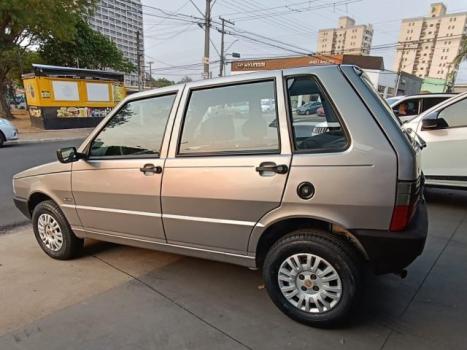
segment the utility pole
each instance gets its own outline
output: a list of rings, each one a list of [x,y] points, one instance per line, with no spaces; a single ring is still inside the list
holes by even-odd
[[[397,96],[398,89],[400,84],[401,76],[402,61],[403,61],[405,53],[405,47],[406,49],[405,42],[403,43],[403,47],[401,55],[401,59],[400,59],[398,67],[396,84],[395,89],[395,95],[393,96]]]
[[[153,61],[149,61],[148,63],[149,67],[149,80],[151,84],[152,81],[152,64],[154,63]]]
[[[221,47],[220,54],[221,52],[220,59],[220,70],[219,75],[221,78],[224,74],[225,57],[224,48],[224,42],[225,26],[225,22],[230,23],[228,24],[234,25],[234,22],[227,20],[221,17],[219,17],[222,23],[221,28]]]
[[[137,48],[137,63],[138,87],[138,91],[141,91],[142,89],[142,84],[141,63],[140,39],[140,33],[138,30],[136,34]]]
[[[210,40],[210,36],[211,14],[211,0],[206,0],[205,16],[205,23],[204,27],[205,31],[204,55],[203,59],[204,73],[204,79],[208,79],[209,77],[209,58]]]

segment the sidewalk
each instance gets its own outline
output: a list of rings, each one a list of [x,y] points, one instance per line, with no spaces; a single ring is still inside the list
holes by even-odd
[[[15,125],[18,130],[18,140],[10,142],[11,144],[43,142],[52,141],[57,141],[77,139],[83,139],[87,137],[94,128],[63,129],[59,130],[45,130],[31,126],[30,118],[28,112],[24,110],[13,110],[13,114],[15,117],[11,122]]]

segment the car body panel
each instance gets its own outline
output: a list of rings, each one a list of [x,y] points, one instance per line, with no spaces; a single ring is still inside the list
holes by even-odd
[[[404,129],[413,129],[426,142],[427,146],[423,151],[422,156],[422,165],[423,171],[426,177],[426,184],[434,186],[446,187],[467,188],[467,148],[467,126],[432,130],[422,130],[422,120],[430,115],[434,112],[439,112],[446,108],[467,98],[467,93],[462,93],[431,108],[410,122],[404,125]],[[466,112],[466,125],[467,123],[467,110]]]
[[[177,94],[167,125],[159,158],[104,160],[81,159],[71,164],[53,163],[18,174],[14,179],[17,195],[27,199],[36,191],[46,194],[61,206],[75,233],[80,237],[87,237],[230,262],[252,267],[256,266],[255,256],[261,236],[276,222],[290,218],[312,218],[338,225],[345,229],[388,230],[394,204],[397,180],[414,181],[420,176],[418,149],[414,149],[390,111],[362,82],[358,70],[352,66],[318,66],[279,71],[269,71],[195,82],[131,95],[119,104],[88,137],[78,149],[79,153],[87,153],[91,142],[125,102],[173,92]],[[266,154],[179,156],[177,150],[185,110],[191,90],[231,84],[261,81],[274,78],[276,85],[275,99],[281,152]],[[311,75],[317,78],[331,100],[349,137],[349,147],[338,152],[310,153],[293,152],[291,136],[292,128],[283,76]],[[263,161],[286,165],[289,171],[285,174],[259,174],[256,169]],[[297,186],[306,180],[315,186],[315,194],[310,200],[302,200],[297,194]],[[162,173],[146,176],[138,169],[147,162],[162,167]]]
[[[1,118],[0,119],[0,131],[4,136],[6,141],[18,140],[18,131],[16,127],[9,121],[5,119]]]

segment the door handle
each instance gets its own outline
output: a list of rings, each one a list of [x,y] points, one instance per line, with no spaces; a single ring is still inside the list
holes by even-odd
[[[158,174],[162,173],[162,167],[160,166],[156,166],[153,164],[147,163],[149,164],[145,164],[142,168],[141,166],[140,171],[144,173],[144,174],[149,173]]]
[[[288,171],[288,166],[284,164],[280,165],[276,165],[276,163],[272,162],[262,162],[257,168],[256,166],[256,171],[260,173],[260,174],[264,172],[273,172],[279,174],[286,174]]]

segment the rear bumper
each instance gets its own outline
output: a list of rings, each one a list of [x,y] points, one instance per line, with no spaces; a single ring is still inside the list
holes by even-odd
[[[376,230],[368,230],[362,229],[352,230],[352,232],[363,246],[368,256],[370,264],[376,274],[381,274],[395,272],[399,272],[413,262],[423,251],[428,231],[428,219],[426,205],[423,200],[418,206],[417,210],[410,224],[405,231],[395,232]]]
[[[26,199],[15,197],[13,200],[15,205],[27,218],[31,219],[31,213],[30,215],[28,204]]]

